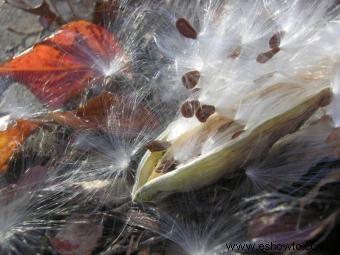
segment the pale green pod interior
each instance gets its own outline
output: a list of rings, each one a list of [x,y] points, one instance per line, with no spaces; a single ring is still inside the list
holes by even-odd
[[[286,110],[252,127],[247,128],[237,139],[230,141],[225,144],[202,156],[180,165],[174,170],[164,174],[151,180],[148,179],[164,152],[146,152],[138,168],[135,185],[132,194],[133,201],[153,201],[174,192],[180,192],[189,191],[211,183],[217,180],[222,176],[226,174],[231,174],[241,166],[259,157],[268,152],[272,145],[282,137],[297,130],[319,107],[329,101],[331,93],[329,87],[323,87],[306,95],[299,103],[293,105]],[[166,140],[166,131],[158,138]]]

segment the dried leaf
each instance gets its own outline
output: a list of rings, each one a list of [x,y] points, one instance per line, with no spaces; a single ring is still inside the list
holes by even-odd
[[[303,244],[307,242],[312,240],[331,228],[339,221],[339,210],[336,210],[331,214],[318,222],[312,223],[307,226],[300,228],[299,229],[297,221],[301,213],[290,216],[285,215],[281,212],[273,213],[263,214],[251,221],[249,225],[249,235],[255,243],[260,243],[293,244],[291,243]]]
[[[112,22],[115,18],[117,14],[119,6],[119,5],[117,0],[108,0],[106,1],[97,1],[95,7],[92,20],[95,24],[103,26],[109,22]]]
[[[52,246],[60,255],[91,255],[97,244],[97,243],[102,235],[103,228],[101,224],[87,220],[81,220],[83,221],[69,223],[62,229],[59,232],[55,237],[50,237],[49,239]]]
[[[36,130],[39,126],[38,124],[25,120],[18,120],[15,124],[9,127],[5,130],[0,132],[0,174],[7,171],[8,163],[11,157],[14,153],[17,148],[23,143],[26,138]]]
[[[275,233],[281,233],[285,232],[292,231],[296,228],[298,217],[294,215],[286,213],[264,213],[257,215],[248,222],[248,236],[251,238],[257,238],[263,236],[269,236]]]
[[[120,136],[136,137],[145,127],[153,129],[159,126],[156,116],[141,103],[132,102],[132,100],[126,96],[114,94],[105,91],[90,100],[82,106],[72,112],[56,112],[50,113],[51,118],[60,124],[69,126],[75,129],[81,129],[98,128],[103,130],[106,132],[112,132]]]
[[[94,78],[103,76],[110,69],[112,62],[118,55],[121,56],[121,52],[113,36],[104,29],[91,23],[84,21],[77,21],[66,24],[58,31],[50,37],[37,44],[28,51],[21,54],[0,66],[0,76],[9,75],[26,86],[44,103],[49,106],[60,106],[66,101],[75,96],[86,87],[89,81]]]
[[[41,183],[47,176],[48,170],[46,166],[36,165],[38,166],[31,167],[25,170],[18,180],[17,185],[20,186],[32,186]]]
[[[51,9],[48,3],[44,0],[43,0],[41,4],[33,7],[29,6],[23,1],[19,0],[13,1],[7,1],[9,0],[5,1],[5,2],[15,7],[31,14],[39,16],[39,20],[41,25],[46,29],[54,22],[52,21],[56,21],[56,23],[60,25],[64,23],[65,23],[63,19],[55,14]]]
[[[52,112],[48,114],[52,121],[53,121],[61,125],[69,126],[70,127],[74,129],[84,129],[95,128],[96,126],[92,124],[94,123],[89,123],[85,121],[77,116],[72,112],[68,111],[64,112]]]

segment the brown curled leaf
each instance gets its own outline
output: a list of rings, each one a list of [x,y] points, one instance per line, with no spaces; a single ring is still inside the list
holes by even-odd
[[[74,129],[89,129],[94,128],[97,126],[95,124],[84,120],[79,117],[74,113],[70,111],[65,111],[67,112],[52,112],[48,114],[49,119],[61,125],[64,125]]]
[[[69,126],[74,129],[98,129],[120,136],[136,137],[143,129],[147,128],[152,130],[158,127],[159,123],[156,117],[146,106],[141,103],[136,103],[127,96],[115,94],[105,91],[97,96],[89,100],[82,106],[71,112],[55,112],[49,113],[53,120],[60,124]]]

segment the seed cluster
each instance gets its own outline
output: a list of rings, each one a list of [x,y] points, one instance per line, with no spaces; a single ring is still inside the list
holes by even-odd
[[[178,163],[176,160],[172,159],[163,159],[159,162],[161,163],[156,167],[155,171],[156,173],[160,173],[164,174],[173,171],[177,167]]]
[[[284,34],[284,31],[282,31],[275,33],[269,40],[269,46],[270,50],[266,52],[259,54],[256,59],[257,62],[262,64],[267,62],[269,60],[276,54],[281,50],[279,46],[280,46],[281,40]]]
[[[145,145],[144,144],[145,149],[146,149],[152,152],[163,151],[170,147],[171,144],[169,142],[157,140],[155,140],[150,142]]]
[[[186,118],[190,118],[194,116],[201,122],[206,122],[209,117],[215,112],[215,106],[211,105],[202,104],[196,99],[192,100],[188,100],[183,103],[180,109],[182,115]],[[181,35],[187,38],[193,39],[197,39],[198,34],[191,24],[187,20],[183,18],[179,18],[176,22],[176,27]],[[186,73],[182,76],[182,82],[183,86],[193,92],[197,92],[197,90],[194,90],[198,83],[200,79],[201,75],[198,70],[194,70]]]

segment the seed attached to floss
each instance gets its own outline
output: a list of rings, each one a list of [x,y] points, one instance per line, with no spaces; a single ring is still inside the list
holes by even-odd
[[[169,172],[175,169],[178,164],[178,162],[176,160],[172,159],[163,159],[160,163],[160,164],[155,170],[156,173],[164,173],[164,174]]]
[[[157,140],[153,140],[155,141],[152,141],[146,144],[147,145],[143,146],[151,152],[163,151],[170,147],[171,144],[169,142]]]
[[[222,133],[228,130],[231,125],[231,123],[232,125],[234,121],[232,120],[228,122],[227,122],[218,128],[217,131],[218,133]]]
[[[192,101],[187,101],[183,103],[180,109],[181,111],[182,116],[186,118],[190,118],[194,116],[196,112],[200,107],[200,102],[196,100],[190,100]]]
[[[182,82],[184,86],[188,89],[192,89],[195,88],[200,78],[200,72],[195,70],[187,73],[182,76]]]
[[[330,104],[330,103],[332,99],[332,95],[330,93],[329,95],[321,99],[319,105],[320,107],[324,107]]]
[[[185,37],[187,38],[196,39],[197,37],[197,33],[196,31],[187,20],[183,18],[178,18],[176,22],[176,27],[179,32]]]
[[[281,50],[279,49],[281,48],[277,47],[269,51],[264,53],[259,54],[256,59],[257,62],[262,64],[267,62],[269,60],[277,53]]]
[[[201,122],[206,122],[209,117],[215,112],[215,107],[211,105],[202,105],[197,111],[195,115],[196,115],[196,118]]]
[[[240,46],[236,48],[232,50],[232,51],[228,56],[228,58],[236,59],[240,56],[241,52],[241,48]]]
[[[276,33],[270,38],[269,43],[269,47],[272,49],[279,48],[281,41],[282,36],[283,38],[284,32],[285,31],[281,31]]]
[[[232,140],[238,137],[244,132],[245,132],[245,130],[241,130],[236,132],[232,135],[231,140],[232,138]]]

